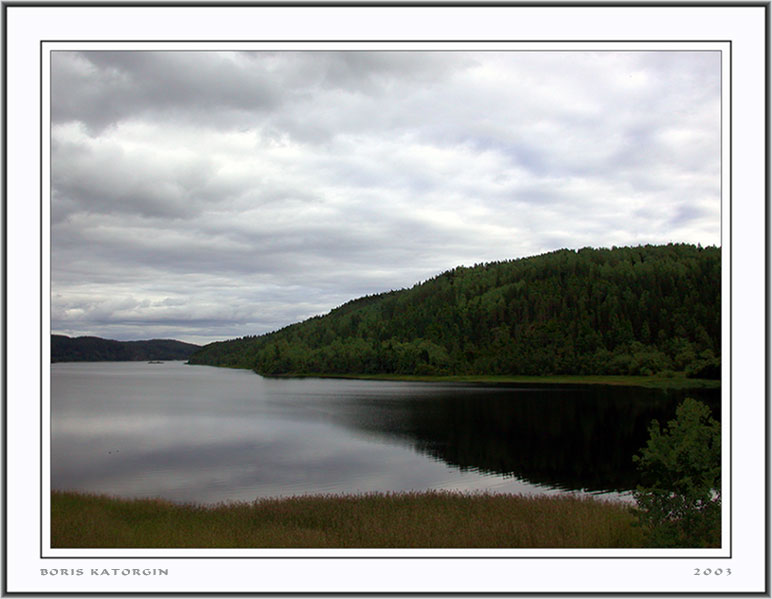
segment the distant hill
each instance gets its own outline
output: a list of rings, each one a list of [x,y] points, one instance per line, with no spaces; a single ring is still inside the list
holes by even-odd
[[[251,368],[264,375],[301,374],[501,374],[520,375],[575,374],[651,374],[677,370],[698,378],[719,378],[721,342],[721,248],[678,244],[600,249],[561,250],[527,258],[455,268],[411,288],[356,299],[322,315],[268,334],[209,344],[191,356],[190,363]]]
[[[136,341],[119,341],[87,336],[73,338],[62,335],[51,335],[51,362],[86,361],[135,361],[158,360],[187,360],[194,351],[199,350],[201,346],[169,339],[159,339]]]

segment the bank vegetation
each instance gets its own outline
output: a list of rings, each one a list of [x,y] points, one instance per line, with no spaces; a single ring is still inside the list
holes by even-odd
[[[53,492],[52,497],[51,543],[54,548],[491,548],[629,548],[645,546],[645,538],[629,504],[573,495],[531,496],[430,491],[419,492],[352,495],[300,496],[259,500],[251,503],[232,503],[210,506],[174,503],[157,499],[126,499],[66,492]]]

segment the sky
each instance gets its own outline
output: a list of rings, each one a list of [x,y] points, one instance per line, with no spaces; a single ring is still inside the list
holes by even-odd
[[[51,63],[51,333],[97,336],[122,340],[170,338],[199,343],[264,333],[327,311],[355,297],[408,287],[457,266],[524,257],[563,248],[602,247],[680,242],[720,245],[720,54],[716,52],[243,52],[56,52]]]

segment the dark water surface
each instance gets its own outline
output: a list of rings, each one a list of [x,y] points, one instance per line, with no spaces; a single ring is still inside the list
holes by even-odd
[[[605,386],[512,385],[506,386],[323,379],[265,379],[251,372],[169,362],[155,364],[125,363],[58,363],[52,365],[52,488],[134,497],[162,497],[175,501],[208,503],[310,493],[342,493],[442,489],[529,493],[575,491],[623,493],[637,484],[632,457],[646,441],[651,419],[671,420],[678,402],[687,395],[707,401],[718,418],[720,390],[669,391]]]

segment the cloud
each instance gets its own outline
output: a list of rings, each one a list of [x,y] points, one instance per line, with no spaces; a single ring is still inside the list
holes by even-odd
[[[265,332],[327,310],[359,295],[404,287],[458,265],[523,256],[559,248],[681,241],[708,244],[720,243],[720,62],[718,52],[296,52],[215,53],[199,52],[55,52],[52,59],[52,299],[54,331],[132,338],[166,335],[198,341]]]
[[[54,123],[80,121],[91,131],[98,134],[106,127],[113,126],[127,119],[146,118],[167,121],[200,119],[214,125],[238,121],[240,113],[258,113],[269,109],[279,102],[279,90],[268,69],[244,69],[234,54],[209,52],[165,52],[116,51],[112,52],[54,52],[52,58],[52,119]]]

